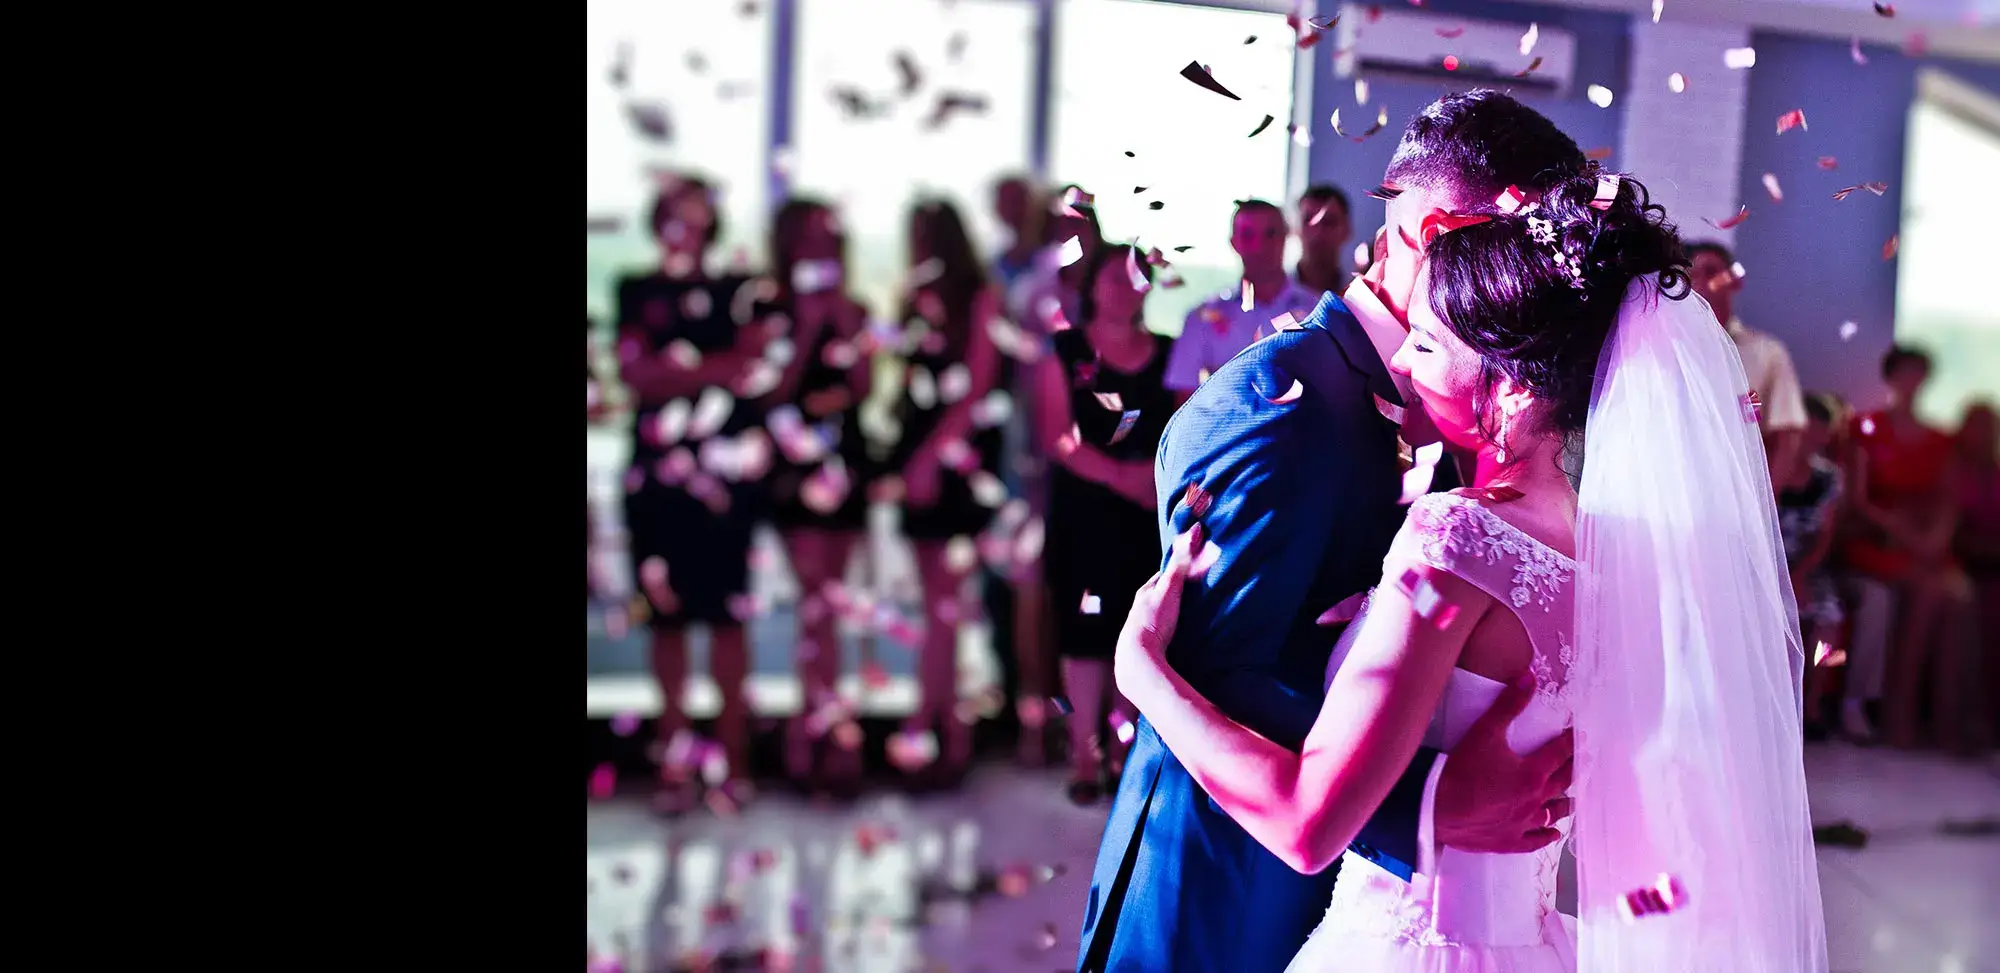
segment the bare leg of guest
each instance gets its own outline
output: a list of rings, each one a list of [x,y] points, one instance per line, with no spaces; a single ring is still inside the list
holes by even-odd
[[[918,661],[921,701],[917,715],[911,722],[911,728],[934,730],[938,736],[940,771],[946,776],[955,775],[970,758],[971,727],[958,718],[957,657],[959,630],[965,611],[962,596],[966,574],[953,570],[946,556],[946,542],[925,540],[912,542],[924,594],[925,610],[923,644]]]
[[[1061,662],[1065,694],[1074,708],[1066,722],[1070,744],[1071,777],[1069,791],[1072,801],[1082,804],[1094,803],[1102,791],[1099,783],[1101,748],[1106,738],[1103,730],[1110,672],[1108,663],[1098,659],[1066,658]]]
[[[687,723],[681,703],[687,680],[687,649],[685,628],[680,623],[656,623],[651,630],[648,662],[661,699],[661,710],[656,725],[654,756],[659,765],[660,793],[657,798],[661,810],[675,814],[692,806],[693,767],[667,758],[674,736],[686,731]]]
[[[1904,585],[1898,632],[1890,660],[1884,717],[1887,738],[1892,745],[1902,749],[1916,749],[1922,742],[1920,708],[1927,668],[1936,657],[1936,636],[1944,613],[1945,593],[1938,577],[1918,574]]]
[[[729,763],[728,779],[732,786],[740,786],[750,780],[750,716],[746,693],[748,666],[746,626],[733,622],[711,625],[710,672],[722,701],[717,725],[717,737]]]

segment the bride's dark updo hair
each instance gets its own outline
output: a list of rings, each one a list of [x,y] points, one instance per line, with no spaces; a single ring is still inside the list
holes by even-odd
[[[1687,296],[1689,260],[1663,207],[1652,203],[1644,185],[1628,176],[1620,176],[1616,197],[1603,211],[1590,205],[1598,191],[1599,173],[1593,169],[1550,186],[1532,211],[1495,215],[1488,221],[1441,233],[1428,246],[1431,308],[1450,330],[1481,357],[1480,399],[1474,403],[1485,435],[1491,440],[1496,432],[1487,426],[1488,396],[1502,376],[1529,390],[1542,405],[1540,420],[1572,446],[1579,444],[1587,419],[1597,363],[1628,287],[1636,278],[1657,274],[1660,293],[1673,300]]]

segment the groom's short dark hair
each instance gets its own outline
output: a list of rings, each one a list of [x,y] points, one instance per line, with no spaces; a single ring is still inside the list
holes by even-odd
[[[1420,187],[1443,193],[1460,209],[1485,208],[1510,185],[1539,191],[1570,175],[1583,171],[1590,164],[1577,144],[1547,118],[1505,94],[1489,89],[1477,89],[1445,96],[1425,108],[1408,124],[1385,175],[1390,183],[1405,187]]]

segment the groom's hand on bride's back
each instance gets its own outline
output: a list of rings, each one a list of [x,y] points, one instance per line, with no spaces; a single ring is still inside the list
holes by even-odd
[[[1542,747],[1526,755],[1517,755],[1504,739],[1507,726],[1525,709],[1535,692],[1533,676],[1526,676],[1507,689],[1449,753],[1439,780],[1433,811],[1437,844],[1472,852],[1513,854],[1537,850],[1562,837],[1553,824],[1570,816],[1570,802],[1566,796],[1573,772],[1574,732],[1567,730]]]

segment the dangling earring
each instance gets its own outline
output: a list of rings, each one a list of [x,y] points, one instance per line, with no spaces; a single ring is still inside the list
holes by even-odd
[[[1507,445],[1509,424],[1512,416],[1503,410],[1496,440],[1497,449],[1495,458],[1498,463],[1505,464],[1509,462],[1510,457]]]

